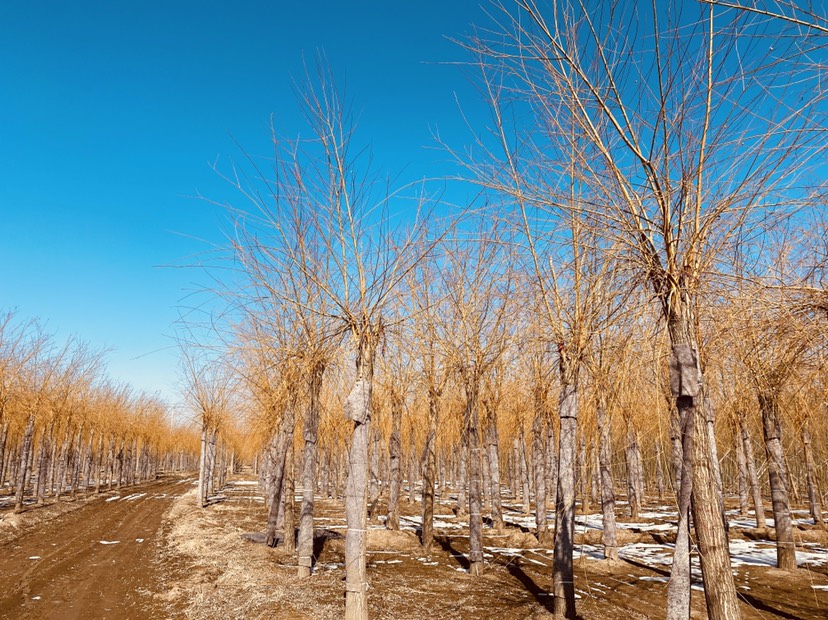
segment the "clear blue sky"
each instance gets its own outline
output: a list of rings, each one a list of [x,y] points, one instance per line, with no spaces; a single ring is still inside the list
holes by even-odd
[[[449,157],[432,142],[431,130],[436,128],[449,139],[468,137],[454,101],[455,91],[472,115],[480,100],[462,68],[448,63],[469,60],[465,52],[445,37],[463,37],[473,23],[487,22],[482,9],[474,1],[360,2],[217,2],[213,1],[70,2],[5,2],[0,27],[0,308],[16,308],[22,317],[39,317],[62,339],[73,333],[97,347],[110,347],[109,370],[112,377],[175,400],[177,352],[171,339],[179,305],[187,305],[186,292],[206,284],[199,270],[164,267],[197,263],[199,255],[221,242],[227,218],[221,210],[193,197],[199,194],[222,202],[235,196],[210,168],[210,161],[239,155],[234,139],[251,153],[268,154],[270,114],[289,134],[297,115],[291,80],[302,76],[302,53],[311,57],[323,48],[339,81],[344,82],[358,112],[360,137],[372,141],[375,160],[386,170],[411,178],[435,174]]]

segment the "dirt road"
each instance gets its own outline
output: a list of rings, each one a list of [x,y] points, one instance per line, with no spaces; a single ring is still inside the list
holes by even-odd
[[[163,618],[168,615],[152,595],[158,590],[158,554],[162,544],[161,527],[163,515],[170,507],[174,499],[190,489],[190,479],[168,478],[104,495],[77,509],[35,527],[14,540],[0,545],[0,618],[85,619]]]

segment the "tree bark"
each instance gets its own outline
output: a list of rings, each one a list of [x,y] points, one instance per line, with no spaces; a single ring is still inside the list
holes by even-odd
[[[546,476],[544,459],[545,453],[545,427],[546,423],[545,406],[545,392],[536,390],[535,399],[535,415],[532,428],[533,448],[532,455],[535,484],[535,514],[537,539],[541,545],[547,545],[550,541],[550,534],[547,523],[546,492]]]
[[[769,480],[776,535],[777,555],[777,565],[781,570],[796,571],[796,555],[787,489],[786,486],[787,474],[781,440],[781,428],[778,407],[778,395],[773,391],[760,391],[758,397],[763,423],[763,431],[767,455]]]
[[[370,327],[368,332],[361,334],[356,364],[356,380],[345,404],[345,415],[354,422],[348,465],[348,474],[345,492],[346,531],[345,552],[345,583],[346,595],[345,620],[368,620],[366,556],[367,546],[367,485],[369,462],[369,445],[371,426],[371,398],[373,383],[375,344]]]
[[[757,471],[753,448],[753,444],[740,413],[737,417],[737,422],[745,456],[749,482],[751,487],[753,500],[756,523],[757,529],[766,529],[766,523],[761,485]]]
[[[466,398],[465,425],[469,453],[468,468],[469,475],[468,479],[469,483],[468,499],[469,505],[470,566],[469,570],[470,574],[476,576],[482,574],[484,564],[482,536],[481,468],[482,464],[480,443],[478,402],[479,388],[479,378],[475,375],[465,384]]]
[[[399,503],[400,492],[402,447],[401,442],[401,425],[403,405],[402,396],[395,392],[391,397],[392,431],[389,440],[389,481],[390,485],[389,489],[388,510],[386,522],[386,528],[393,530],[399,530],[400,526]]]
[[[806,470],[809,504],[809,510],[815,524],[823,524],[823,519],[820,498],[820,494],[817,480],[816,469],[811,444],[811,434],[808,420],[806,419],[802,427],[801,433]]]
[[[29,413],[21,444],[21,448],[19,460],[19,468],[17,474],[15,499],[14,512],[17,513],[23,510],[25,489],[27,483],[29,467],[30,454],[32,450],[32,446],[35,420],[34,413]]]
[[[743,444],[738,427],[735,434],[738,486],[738,491],[740,511],[740,516],[747,516],[749,512],[748,501],[748,475],[747,466]]]
[[[429,401],[428,434],[426,440],[423,479],[422,502],[423,517],[422,524],[421,543],[426,550],[430,549],[433,542],[433,527],[436,467],[436,436],[438,424],[439,410],[438,394],[433,389],[429,389],[428,397]]]
[[[502,503],[498,445],[499,441],[495,411],[491,410],[489,413],[489,423],[487,429],[487,441],[489,453],[491,496],[492,526],[496,531],[500,531],[504,528]]]
[[[611,562],[618,561],[617,529],[616,525],[615,500],[611,463],[611,421],[606,411],[606,406],[602,399],[597,405],[596,414],[599,436],[599,448],[598,452],[599,460],[601,495],[603,521],[602,542],[604,546],[604,557]]]
[[[559,414],[560,422],[556,517],[555,541],[553,557],[553,606],[555,615],[573,620],[576,616],[575,600],[573,554],[574,548],[575,504],[575,471],[578,401],[577,385],[567,377],[567,369],[561,368],[561,391],[559,403]]]
[[[266,544],[270,547],[275,547],[278,542],[277,531],[279,527],[279,517],[284,508],[283,497],[286,463],[288,450],[292,444],[295,419],[294,402],[290,402],[284,411],[278,432],[271,442],[268,457],[268,467],[265,473],[268,491],[269,506],[266,537]]]
[[[321,364],[316,364],[311,372],[309,387],[309,402],[306,412],[303,436],[305,444],[303,470],[303,494],[300,518],[298,540],[298,577],[307,577],[311,576],[313,565],[314,501],[314,495],[318,453],[318,426],[322,383],[325,367]]]

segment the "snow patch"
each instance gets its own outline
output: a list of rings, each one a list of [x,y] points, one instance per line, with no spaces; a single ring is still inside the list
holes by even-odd
[[[110,541],[102,540],[98,543],[105,545],[111,545],[118,544],[121,542],[119,541]]]

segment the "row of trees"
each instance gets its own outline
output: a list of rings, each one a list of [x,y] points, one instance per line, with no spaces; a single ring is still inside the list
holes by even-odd
[[[554,500],[554,606],[557,615],[575,618],[573,550],[578,471],[597,470],[608,557],[615,558],[613,456],[622,419],[631,505],[643,494],[644,462],[637,433],[661,428],[656,471],[672,480],[680,519],[668,595],[668,618],[689,618],[691,509],[711,619],[739,617],[724,520],[724,491],[735,471],[744,491],[762,492],[752,440],[760,417],[781,568],[796,568],[789,507],[793,479],[783,427],[802,435],[803,461],[812,513],[819,520],[819,476],[811,450],[823,451],[820,410],[824,408],[825,253],[824,222],[825,89],[820,85],[820,42],[809,28],[791,35],[786,22],[706,2],[676,10],[604,2],[554,3],[549,7],[522,0],[495,7],[495,25],[467,43],[492,115],[487,130],[475,131],[473,148],[457,150],[445,145],[484,201],[452,209],[425,183],[392,191],[380,186],[366,151],[355,144],[350,111],[323,68],[300,98],[312,138],[292,141],[274,135],[274,157],[263,171],[254,159],[227,177],[249,202],[237,215],[229,333],[233,365],[249,392],[267,447],[268,541],[274,544],[281,522],[288,526],[284,497],[291,498],[294,428],[302,420],[300,471],[304,489],[298,546],[300,574],[309,574],[314,490],[318,470],[329,479],[345,474],[346,540],[346,617],[366,618],[365,530],[377,491],[370,474],[380,466],[371,445],[387,444],[390,528],[397,526],[402,462],[416,476],[422,466],[423,543],[429,545],[438,462],[449,460],[462,472],[461,504],[468,502],[471,574],[482,572],[482,500],[489,490],[493,525],[501,524],[500,472],[522,470],[524,499],[534,492],[539,539],[547,536],[545,503]],[[376,430],[378,417],[388,420],[383,434]],[[597,438],[598,450],[577,449]],[[347,425],[331,411],[345,411]]]
[[[11,311],[0,316],[0,488],[14,497],[14,509],[20,512],[28,502],[42,503],[48,498],[58,499],[62,496],[114,488],[154,479],[158,470],[182,471],[194,469],[198,448],[191,430],[173,425],[165,405],[158,399],[109,382],[103,374],[102,355],[75,339],[60,343],[43,331],[36,322],[20,320]]]

